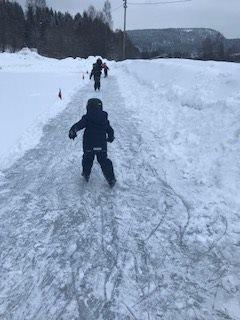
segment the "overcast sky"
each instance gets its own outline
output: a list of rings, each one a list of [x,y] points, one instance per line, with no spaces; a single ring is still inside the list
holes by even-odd
[[[209,27],[217,30],[223,33],[226,37],[231,38],[240,37],[240,0],[193,0],[190,2],[176,4],[154,5],[142,5],[136,6],[130,5],[130,3],[159,2],[160,0],[128,0],[129,3],[127,15],[128,15],[127,24],[128,29],[168,28],[171,27]],[[77,12],[81,12],[91,4],[99,9],[103,7],[104,0],[47,0],[48,5],[58,10],[67,11],[73,14]],[[113,10],[122,4],[123,0],[111,0],[113,12],[114,28],[122,28],[123,22],[123,9]],[[21,4],[25,4],[25,0],[18,0]],[[172,0],[161,0],[163,1],[170,1]]]

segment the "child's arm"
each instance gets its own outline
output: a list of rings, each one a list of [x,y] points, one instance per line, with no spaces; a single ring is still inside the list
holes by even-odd
[[[93,75],[94,71],[94,70],[92,69],[90,76],[90,81]]]
[[[110,124],[109,120],[108,122],[107,128],[106,132],[107,131],[108,138],[107,136],[107,141],[111,143],[113,142],[115,138],[114,137],[114,131]]]
[[[74,140],[77,136],[77,132],[85,128],[86,126],[86,119],[84,115],[81,120],[72,126],[69,132],[69,138]]]

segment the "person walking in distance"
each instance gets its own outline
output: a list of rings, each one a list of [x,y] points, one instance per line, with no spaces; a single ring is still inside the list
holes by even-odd
[[[95,91],[98,90],[100,90],[101,84],[100,82],[102,70],[102,61],[99,57],[99,60],[98,58],[95,64],[93,64],[93,66],[90,76],[90,80],[93,76],[94,78],[94,87]]]
[[[108,73],[109,67],[105,64],[107,63],[103,63],[102,67],[104,71],[104,76],[105,78],[108,77]]]

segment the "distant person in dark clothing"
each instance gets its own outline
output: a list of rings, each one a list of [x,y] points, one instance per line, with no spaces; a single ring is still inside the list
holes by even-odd
[[[106,64],[107,63],[103,63],[102,67],[104,71],[104,77],[107,77],[108,76],[108,72],[109,68]]]
[[[93,68],[90,75],[90,80],[93,76],[94,78],[94,87],[95,91],[98,90],[100,90],[101,84],[100,82],[102,70],[102,61],[101,59],[97,59],[96,63],[94,65],[93,63]]]
[[[85,129],[83,137],[83,150],[84,152],[82,162],[83,172],[82,170],[82,175],[88,183],[91,171],[95,156],[96,156],[98,161],[100,165],[104,176],[111,188],[115,185],[116,181],[114,173],[113,166],[111,160],[107,156],[107,142],[113,143],[114,139],[114,131],[110,124],[108,118],[108,114],[103,110],[102,105],[102,101],[96,98],[88,100],[87,106],[87,113],[83,116],[81,120],[72,126],[69,132],[69,139],[75,139],[79,130]]]

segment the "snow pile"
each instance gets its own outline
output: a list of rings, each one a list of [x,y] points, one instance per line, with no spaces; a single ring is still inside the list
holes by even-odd
[[[205,62],[177,60],[157,60],[155,61],[129,61],[119,64],[116,69],[122,94],[128,107],[134,116],[136,122],[141,129],[144,142],[141,147],[141,153],[147,162],[152,162],[157,168],[157,172],[167,184],[171,186],[183,199],[187,199],[187,203],[191,211],[186,227],[190,245],[193,251],[200,255],[215,249],[215,245],[219,246],[226,259],[233,256],[235,261],[229,268],[229,273],[239,274],[237,270],[240,256],[236,256],[236,249],[239,244],[240,227],[239,222],[240,196],[239,188],[240,178],[240,65],[229,63]],[[216,297],[216,307],[230,315],[235,319],[239,319],[240,309],[239,300],[227,300],[226,295]],[[226,291],[237,292],[240,281],[240,277],[228,276],[228,272],[223,270],[223,285]],[[194,233],[194,237],[189,236]]]
[[[23,50],[16,54],[4,53],[0,53],[0,89],[1,87],[0,102],[0,168],[6,167],[10,165],[28,149],[36,145],[40,139],[43,126],[47,120],[53,117],[64,109],[74,93],[88,81],[88,76],[85,72],[90,71],[94,58],[89,58],[88,60],[67,58],[63,60],[51,59],[41,56],[34,52],[24,48]],[[62,90],[63,100],[58,99],[59,88]],[[83,81],[83,74],[85,78]]]
[[[240,68],[239,64],[174,60],[159,60],[147,62],[142,61],[136,62],[127,62],[120,65],[117,70],[120,71],[119,83],[122,88],[122,92],[126,99],[126,103],[133,112],[142,126],[147,140],[153,143],[153,148],[166,163],[176,163],[176,170],[183,170],[185,178],[189,184],[189,180],[195,185],[207,184],[227,188],[232,197],[235,196],[235,200],[239,202],[239,192],[237,187],[239,183],[239,148],[240,126],[239,122],[240,114]]]

